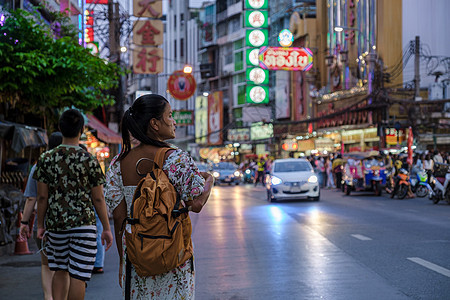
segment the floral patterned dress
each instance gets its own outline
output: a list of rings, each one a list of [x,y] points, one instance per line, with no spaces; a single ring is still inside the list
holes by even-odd
[[[131,299],[194,299],[195,274],[192,270],[192,266],[193,260],[188,260],[182,265],[166,273],[154,276],[146,277],[140,277],[135,271],[134,267],[132,267],[131,278]],[[192,158],[184,151],[177,149],[164,162],[163,170],[167,175],[173,185],[184,201],[189,201],[203,193],[205,181],[200,174],[196,165]],[[133,196],[136,186],[124,186],[120,169],[120,162],[115,156],[106,174],[105,195],[106,202],[111,212],[125,199],[127,206],[127,214],[129,215]],[[125,257],[123,254],[123,271],[121,276],[124,297],[125,277]],[[124,236],[122,237],[123,251],[126,249],[125,240]]]

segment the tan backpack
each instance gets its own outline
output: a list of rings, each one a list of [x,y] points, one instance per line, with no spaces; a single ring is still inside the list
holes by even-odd
[[[131,234],[127,227],[125,231],[127,259],[134,265],[137,274],[142,277],[163,274],[181,265],[193,256],[193,249],[191,237],[192,229],[187,207],[182,206],[180,197],[162,169],[166,152],[172,148],[160,148],[156,154],[152,169],[138,184],[134,194],[129,217],[125,221],[131,225]],[[144,158],[137,161],[136,170],[141,161],[150,159]]]

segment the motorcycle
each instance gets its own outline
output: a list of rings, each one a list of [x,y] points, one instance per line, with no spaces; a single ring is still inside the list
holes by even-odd
[[[422,171],[417,172],[415,177],[414,177],[410,179],[411,187],[412,192],[416,194],[419,197],[423,197],[427,196],[429,190],[428,185],[428,176],[424,170],[420,170]]]
[[[433,201],[434,205],[438,203],[442,200],[446,200],[449,205],[450,203],[450,180],[449,165],[439,164],[436,163],[436,169],[434,173],[430,177],[430,185],[431,189],[429,195],[429,199]]]
[[[396,193],[397,197],[400,199],[404,199],[408,193],[410,186],[409,172],[405,169],[401,168],[403,169],[400,169],[397,176],[398,176],[398,181],[397,183],[398,187]]]
[[[250,167],[250,168],[245,169],[245,171],[243,173],[243,179],[244,183],[254,183],[255,177],[255,173],[254,169]]]

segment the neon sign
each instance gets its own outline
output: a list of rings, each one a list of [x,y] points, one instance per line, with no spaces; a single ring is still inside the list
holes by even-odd
[[[260,49],[259,58],[260,62],[259,63],[261,68],[265,69],[274,70],[294,70],[307,71],[312,68],[313,64],[313,54],[310,49],[306,48],[294,48],[272,47],[263,47]]]

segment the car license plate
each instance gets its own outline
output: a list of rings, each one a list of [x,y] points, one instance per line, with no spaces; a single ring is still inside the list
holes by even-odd
[[[298,182],[293,182],[292,184],[291,182],[290,192],[292,193],[296,193],[300,192],[300,183]]]
[[[230,182],[232,180],[229,178],[225,178],[224,181],[226,182]]]

